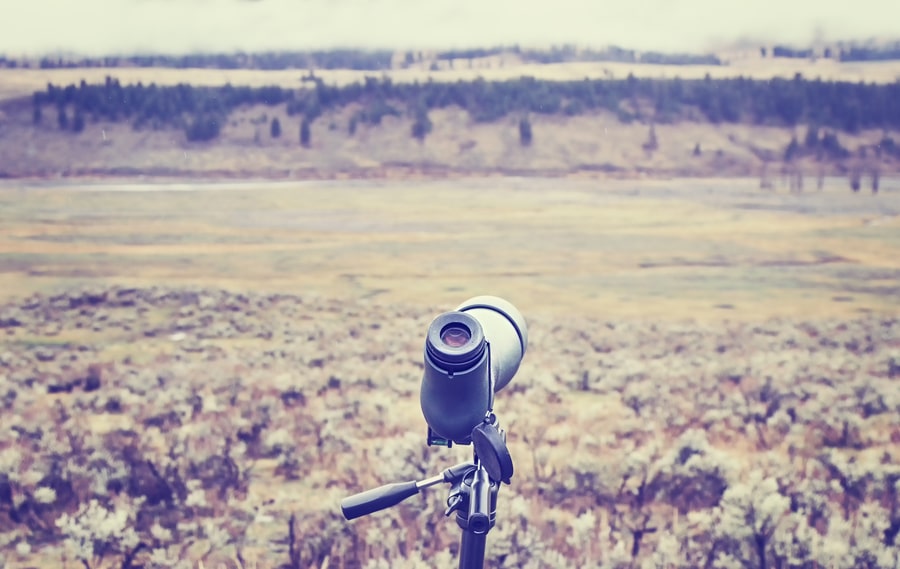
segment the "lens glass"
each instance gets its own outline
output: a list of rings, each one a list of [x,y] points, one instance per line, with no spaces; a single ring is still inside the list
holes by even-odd
[[[471,333],[467,328],[459,324],[451,324],[443,329],[441,333],[441,340],[447,346],[456,348],[464,346],[471,338]]]

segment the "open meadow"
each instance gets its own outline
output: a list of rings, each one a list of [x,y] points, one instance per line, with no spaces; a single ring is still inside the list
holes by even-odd
[[[438,181],[242,182],[217,184],[5,182],[0,191],[0,261],[0,292],[5,298],[87,284],[220,286],[245,291],[308,293],[351,299],[376,297],[385,302],[405,301],[434,306],[488,291],[515,299],[525,312],[661,319],[804,317],[815,318],[895,313],[900,303],[900,182],[886,179],[879,195],[850,193],[843,180],[829,180],[823,190],[798,194],[760,190],[756,180],[675,180],[641,181],[485,178]]]
[[[900,179],[884,178],[879,193],[851,192],[843,179],[826,179],[822,191],[761,190],[756,179],[605,180],[483,177],[478,179],[278,182],[2,181],[0,190],[0,567],[176,567],[388,569],[454,566],[459,529],[442,515],[447,489],[435,487],[388,511],[346,523],[337,508],[340,498],[388,482],[425,478],[468,458],[469,448],[428,448],[418,399],[425,331],[432,317],[477,294],[494,294],[515,303],[529,323],[529,350],[515,379],[497,396],[495,410],[507,432],[517,472],[500,491],[496,526],[487,537],[487,566],[507,568],[595,567],[627,569],[717,567],[900,568]]]

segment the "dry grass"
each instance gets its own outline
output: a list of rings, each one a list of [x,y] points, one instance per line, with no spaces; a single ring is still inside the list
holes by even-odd
[[[899,195],[889,180],[880,196],[853,195],[838,181],[830,181],[824,192],[797,196],[759,192],[754,181],[693,180],[668,182],[486,179],[399,183],[251,183],[211,186],[201,191],[175,191],[172,187],[139,185],[7,187],[0,192],[0,249],[2,298],[87,284],[198,284],[244,290],[315,292],[340,299],[379,296],[382,301],[415,301],[433,305],[451,305],[466,296],[488,292],[513,298],[529,312],[590,314],[597,317],[686,318],[848,317],[869,311],[897,313],[897,278],[900,273],[900,219],[885,215],[900,209]]]

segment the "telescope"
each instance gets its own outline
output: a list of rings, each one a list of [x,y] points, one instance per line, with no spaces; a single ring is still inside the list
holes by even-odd
[[[506,445],[506,432],[500,428],[494,409],[494,394],[510,383],[518,369],[527,347],[527,326],[521,314],[509,301],[493,296],[477,296],[459,305],[455,310],[438,315],[427,329],[424,353],[424,370],[419,401],[427,426],[427,444],[448,447],[457,444],[473,446],[473,460],[450,467],[438,475],[424,480],[390,484],[346,498],[341,503],[341,511],[348,521],[395,505],[423,489],[443,482],[451,485],[445,516],[456,513],[456,521],[462,532],[459,556],[459,569],[483,568],[487,533],[494,526],[497,495],[501,483],[510,484],[514,469],[512,459]]]
[[[437,316],[428,329],[425,348],[425,368],[420,395],[421,407],[428,426],[428,445],[439,444],[449,446],[453,443],[464,444],[471,442],[472,431],[492,409],[494,393],[506,386],[516,372],[527,347],[527,330],[524,319],[517,309],[507,301],[496,297],[480,296],[466,301],[455,310]]]

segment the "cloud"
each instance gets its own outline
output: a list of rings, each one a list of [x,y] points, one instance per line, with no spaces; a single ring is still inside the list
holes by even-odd
[[[539,45],[569,43],[600,46],[611,44],[640,49],[700,51],[717,42],[744,38],[805,44],[816,38],[862,38],[879,35],[896,35],[893,22],[900,21],[900,3],[895,0],[860,0],[850,3],[827,0],[763,0],[732,2],[717,0],[638,0],[609,2],[605,0],[103,0],[17,0],[0,20],[0,53],[12,54],[63,51],[95,55],[143,52],[174,53],[213,51],[300,49],[340,47],[409,48],[484,46],[503,44]]]

